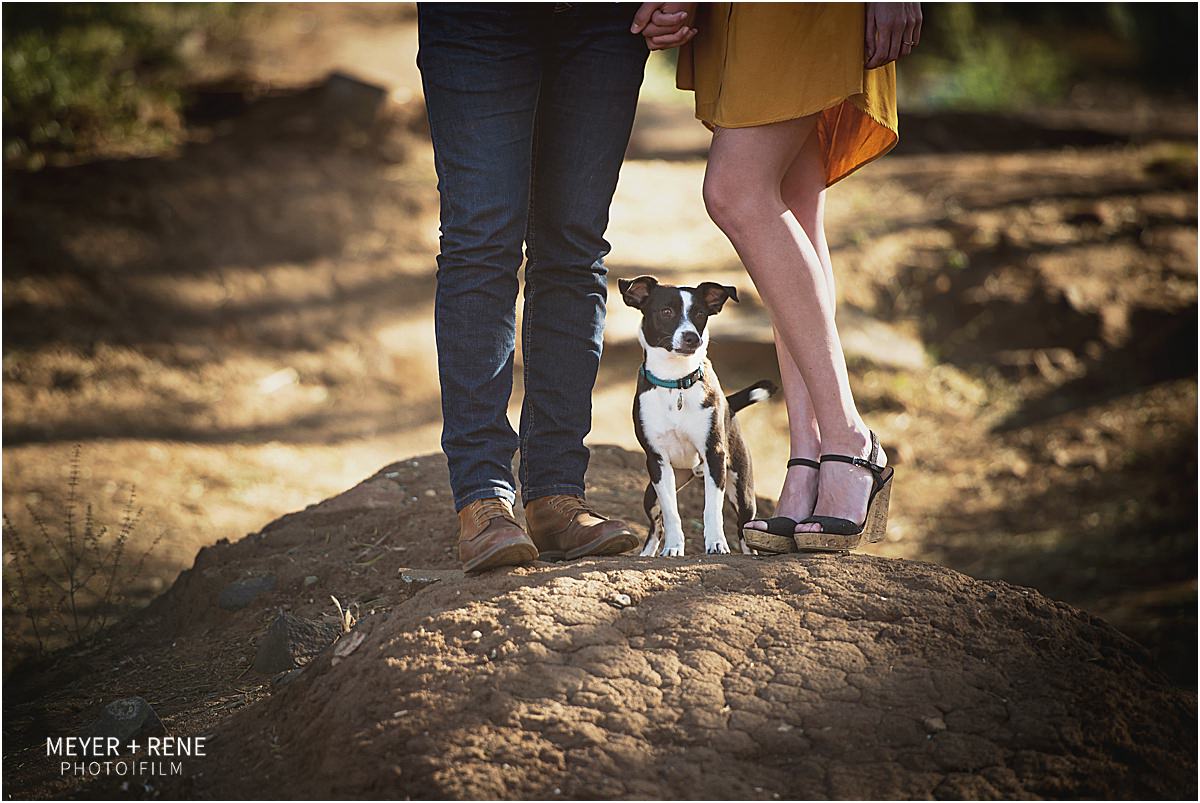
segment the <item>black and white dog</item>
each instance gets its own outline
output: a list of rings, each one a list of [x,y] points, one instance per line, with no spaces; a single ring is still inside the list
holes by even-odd
[[[756,515],[751,459],[733,414],[774,394],[775,385],[763,380],[726,398],[706,353],[709,341],[708,318],[719,313],[727,299],[737,300],[737,289],[706,281],[693,288],[660,284],[652,275],[617,282],[626,304],[642,312],[639,340],[644,352],[633,409],[636,435],[645,452],[650,480],[643,503],[651,527],[640,555],[683,556],[684,538],[676,491],[696,476],[704,479],[703,534],[707,554],[724,554],[730,551],[724,532],[722,510],[726,497],[735,507],[741,551],[750,552],[740,535],[741,527]]]

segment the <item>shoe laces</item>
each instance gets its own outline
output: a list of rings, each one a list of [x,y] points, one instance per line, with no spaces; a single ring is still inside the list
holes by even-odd
[[[480,526],[493,519],[500,518],[516,523],[510,507],[503,499],[497,497],[482,499],[475,512],[475,518]]]
[[[590,515],[597,518],[603,518],[592,509],[582,497],[571,495],[560,495],[552,501],[552,506],[567,517],[572,518],[580,514]]]

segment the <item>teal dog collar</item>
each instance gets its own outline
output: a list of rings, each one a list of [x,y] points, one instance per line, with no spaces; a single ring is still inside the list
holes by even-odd
[[[657,377],[647,370],[644,364],[640,368],[639,373],[648,382],[657,387],[672,389],[688,389],[702,379],[703,375],[703,366],[699,367],[694,371],[681,378],[672,380],[668,380]]]

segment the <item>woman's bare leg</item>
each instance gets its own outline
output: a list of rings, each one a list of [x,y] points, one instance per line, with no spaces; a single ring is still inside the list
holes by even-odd
[[[820,452],[820,437],[812,402],[802,377],[779,333],[776,329],[774,336],[789,424],[790,444],[790,456],[816,460]],[[817,500],[819,474],[810,467],[796,466],[788,468],[775,510],[775,515],[790,518],[798,522],[812,514]],[[744,526],[748,529],[767,530],[767,523],[762,519],[753,519]]]
[[[824,228],[824,169],[816,135],[810,135],[788,169],[781,183],[781,197],[813,244],[821,263],[825,291],[833,303],[835,298],[832,269]],[[788,416],[790,440],[790,456],[816,460],[821,451],[820,435],[811,398],[799,368],[777,330],[773,326],[776,350]],[[813,514],[817,500],[819,474],[808,466],[788,467],[775,513],[799,521]],[[765,520],[757,519],[747,523],[748,529],[766,530]]]
[[[813,117],[775,124],[741,129],[718,129],[713,140],[704,187],[705,202],[711,217],[731,240],[769,310],[778,336],[792,357],[809,395],[819,430],[821,451],[866,456],[869,451],[869,433],[853,402],[844,355],[835,325],[832,289],[816,245],[783,199],[782,181],[816,127]],[[872,478],[866,470],[838,463],[845,471],[823,466],[816,513],[862,521]],[[818,525],[800,527],[819,531]]]
[[[781,197],[811,241],[821,262],[831,307],[836,307],[836,296],[833,271],[824,223],[826,188],[825,184],[826,176],[818,139],[815,134],[810,135],[784,175],[781,185]]]

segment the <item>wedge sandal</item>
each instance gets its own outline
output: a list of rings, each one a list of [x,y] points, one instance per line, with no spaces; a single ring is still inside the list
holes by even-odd
[[[766,531],[742,527],[741,533],[746,544],[761,553],[783,554],[796,552],[798,548],[794,539],[794,530],[799,522],[788,517],[778,516],[769,518],[752,520],[765,522],[767,527]],[[791,458],[786,465],[790,467],[799,466],[819,470],[820,465],[817,461],[805,458]]]
[[[873,430],[870,434],[871,450],[868,458],[834,454],[821,455],[820,462],[843,462],[869,470],[873,478],[865,520],[861,523],[838,517],[814,515],[802,520],[802,524],[816,523],[822,527],[822,532],[802,532],[794,534],[795,547],[800,551],[816,551],[843,552],[856,548],[865,540],[871,543],[880,541],[885,536],[894,471],[891,466],[881,466],[876,463],[879,453],[879,442]]]

